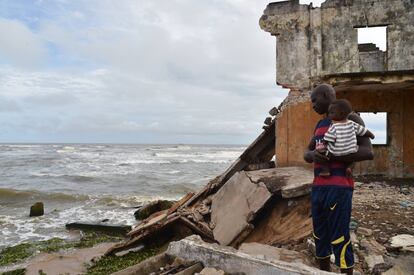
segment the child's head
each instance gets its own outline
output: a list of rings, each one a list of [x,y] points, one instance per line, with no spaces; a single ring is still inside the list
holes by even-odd
[[[352,106],[350,102],[348,100],[344,99],[340,99],[332,102],[329,106],[328,114],[328,118],[335,121],[341,121],[347,119],[349,115],[352,111]]]

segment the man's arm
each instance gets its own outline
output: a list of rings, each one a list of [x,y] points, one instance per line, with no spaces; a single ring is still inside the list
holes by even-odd
[[[304,156],[304,160],[309,163],[310,163],[314,162],[314,158],[315,152],[316,143],[314,139],[312,139],[309,144],[306,150],[305,151]]]
[[[373,160],[374,156],[371,142],[369,138],[370,137],[362,136],[363,137],[358,136],[357,139],[357,143],[359,147],[357,152],[348,155],[342,156],[332,156],[331,159],[332,160],[340,161],[345,162],[355,162],[367,160]],[[360,116],[355,113],[352,113],[349,117],[349,119],[355,122],[364,126],[366,126]]]

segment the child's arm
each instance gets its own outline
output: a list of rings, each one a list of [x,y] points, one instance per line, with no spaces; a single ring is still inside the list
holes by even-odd
[[[367,129],[366,133],[362,136],[368,137],[372,139],[376,138],[375,137],[375,135]]]
[[[375,137],[375,135],[366,128],[363,126],[357,123],[353,122],[354,128],[357,135],[360,136],[368,137],[372,139],[376,138]]]
[[[335,143],[336,139],[336,130],[334,124],[332,124],[327,131],[324,136],[324,141],[328,142]]]

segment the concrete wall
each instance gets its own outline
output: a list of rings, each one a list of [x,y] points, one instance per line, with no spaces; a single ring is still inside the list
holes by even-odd
[[[303,89],[310,89],[312,84],[311,78],[331,74],[355,72],[361,72],[360,60],[358,46],[358,32],[356,27],[377,26],[387,26],[387,40],[386,65],[385,70],[405,70],[414,69],[414,18],[414,2],[410,0],[328,0],[319,8],[313,8],[308,5],[300,5],[297,0],[272,3],[269,4],[259,22],[262,29],[277,37],[277,54],[276,58],[277,70],[277,82],[284,87]]]
[[[395,177],[414,176],[414,109],[411,105],[414,100],[414,90],[407,91],[407,80],[408,70],[414,70],[414,0],[328,0],[322,4],[321,8],[314,8],[310,5],[300,5],[298,0],[271,3],[267,6],[259,22],[262,29],[277,37],[276,49],[277,79],[278,84],[291,89],[289,96],[282,105],[282,110],[278,117],[276,133],[276,158],[278,166],[307,165],[303,160],[303,153],[311,137],[315,125],[320,117],[313,112],[309,99],[309,90],[329,75],[340,75],[354,73],[349,85],[338,94],[338,98],[344,97],[350,100],[357,111],[373,112],[377,111],[388,112],[389,122],[390,143],[386,146],[375,146],[374,151],[376,156],[374,161],[359,163],[356,168],[357,172],[362,173],[384,174]],[[387,26],[387,51],[383,52],[368,44],[358,46],[358,27],[373,27],[375,26]],[[367,83],[377,83],[381,89],[366,86],[366,91],[355,87],[363,82],[355,73],[374,72],[379,71],[392,75],[391,71],[399,71],[396,79],[380,73],[366,77]],[[401,89],[384,89],[387,80],[400,85]]]

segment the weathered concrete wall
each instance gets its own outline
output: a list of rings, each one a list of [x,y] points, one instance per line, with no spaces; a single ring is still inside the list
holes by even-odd
[[[405,91],[393,91],[381,92],[368,90],[366,91],[353,91],[340,93],[336,94],[338,98],[346,98],[351,102],[355,111],[360,112],[388,112],[388,122],[389,144],[385,145],[374,146],[374,151],[375,157],[373,161],[362,162],[357,164],[354,171],[358,174],[364,173],[377,174],[383,174],[394,177],[403,177],[403,146],[404,134],[402,124],[403,126],[403,116],[404,112],[403,107],[403,95]]]
[[[322,117],[313,111],[313,110],[308,96],[300,96],[299,92],[291,91],[289,96],[283,105],[282,111],[278,116],[276,132],[276,160],[277,166],[304,166],[309,167],[310,165],[304,162],[303,157],[304,152],[308,145],[313,134],[316,123]]]
[[[322,4],[321,8],[314,8],[310,5],[301,5],[298,0],[269,3],[258,23],[262,29],[277,37],[276,51],[277,84],[292,89],[282,106],[282,110],[279,114],[276,131],[276,159],[278,166],[307,165],[303,160],[303,153],[312,135],[313,128],[320,117],[312,109],[309,100],[309,92],[313,86],[328,78],[335,83],[333,75],[351,78],[338,96],[349,99],[357,111],[376,112],[388,112],[390,140],[388,146],[375,146],[375,161],[359,163],[356,169],[358,173],[380,173],[395,177],[414,176],[414,109],[407,102],[414,102],[413,91],[406,91],[412,82],[414,66],[414,0],[328,0]],[[383,52],[371,44],[358,45],[358,27],[387,26],[387,51]],[[382,89],[390,83],[399,83],[398,89]],[[372,83],[371,87],[365,85],[366,89],[354,88],[362,83]],[[378,90],[378,84],[383,88]],[[382,72],[374,74],[368,72]]]
[[[385,68],[386,62],[386,53],[382,51],[370,51],[368,52],[360,52],[359,55],[359,68],[361,72],[363,72],[384,71],[386,67]]]
[[[357,27],[378,26],[387,26],[387,46],[385,70],[405,70],[414,69],[414,10],[414,2],[410,0],[328,0],[319,8],[313,8],[308,5],[300,5],[297,0],[272,3],[269,4],[260,20],[260,25],[262,29],[277,37],[277,54],[276,58],[277,70],[277,81],[280,85],[291,88],[310,89],[312,84],[309,79],[329,74],[356,72],[361,71],[358,43],[358,34]]]

